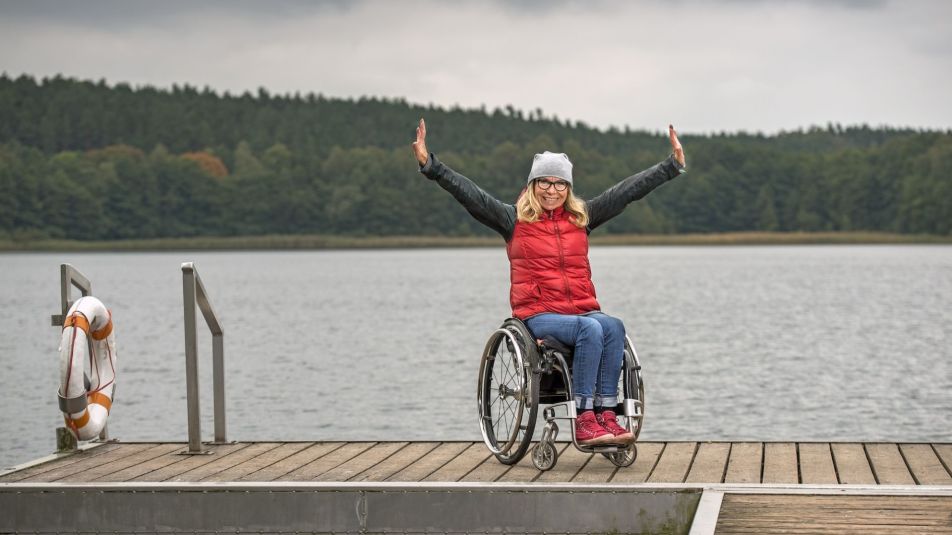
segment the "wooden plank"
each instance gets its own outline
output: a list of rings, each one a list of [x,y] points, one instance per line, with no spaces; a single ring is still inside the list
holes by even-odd
[[[87,482],[94,481],[98,479],[165,455],[177,450],[181,447],[180,445],[166,443],[154,445],[153,447],[142,450],[136,453],[111,462],[93,467],[80,473],[70,475],[57,480],[59,482]]]
[[[114,443],[108,443],[89,450],[85,450],[62,456],[58,458],[45,463],[25,468],[5,475],[0,477],[0,481],[5,483],[16,482],[34,477],[53,470],[66,468],[66,467],[124,447],[128,447],[130,444]]]
[[[343,446],[345,442],[319,442],[310,444],[304,449],[290,456],[280,460],[268,466],[241,478],[242,481],[273,481],[305,466]]]
[[[404,447],[408,443],[404,442],[384,442],[375,444],[374,446],[346,462],[316,477],[314,480],[319,481],[347,481],[359,474],[381,462],[397,451]]]
[[[575,477],[592,458],[592,454],[588,453],[583,453],[569,443],[567,448],[563,450],[558,459],[555,467],[541,474],[536,480],[536,482],[544,483],[561,482],[569,482]]]
[[[394,474],[386,479],[388,481],[399,481],[412,482],[421,481],[435,472],[473,444],[466,442],[448,442],[440,445],[405,468]]]
[[[166,453],[146,461],[138,463],[116,472],[105,475],[95,481],[114,482],[124,482],[129,481],[160,469],[177,462],[181,460],[181,456],[173,454],[182,448],[182,444],[171,444],[171,449]]]
[[[491,455],[485,444],[480,442],[473,443],[454,458],[424,478],[423,481],[431,481],[454,482],[459,480],[484,461]]]
[[[440,444],[437,442],[413,442],[391,456],[382,462],[374,466],[355,477],[352,481],[383,481],[399,472],[426,455],[436,448]]]
[[[278,480],[285,481],[311,481],[316,479],[320,475],[348,461],[374,445],[374,442],[347,442],[330,452],[299,468],[278,478]]]
[[[543,473],[536,468],[531,461],[532,448],[520,462],[513,466],[496,481],[502,482],[531,482],[537,479]],[[561,457],[565,449],[573,446],[565,442],[560,443],[555,443],[555,447]]]
[[[758,484],[761,482],[763,462],[763,443],[743,442],[732,444],[727,470],[724,483],[751,483]]]
[[[946,470],[952,476],[952,444],[932,444],[933,448],[940,459]]]
[[[465,482],[491,482],[496,480],[509,470],[512,465],[506,465],[498,461],[495,456],[490,455],[480,464],[459,480]],[[530,446],[528,453],[524,456],[522,460],[529,459],[534,446]]]
[[[949,521],[949,514],[952,509],[952,497],[888,496],[776,495],[757,495],[725,494],[716,528],[717,534],[748,533],[836,533],[886,534],[901,533],[952,533],[952,525]]]
[[[878,484],[887,485],[914,485],[915,482],[896,444],[884,443],[880,444],[866,444],[865,449],[870,462],[873,474]]]
[[[803,484],[838,484],[830,447],[829,443],[801,443],[798,445],[801,476]]]
[[[585,465],[583,469],[578,472],[572,480],[572,482],[581,483],[605,483],[611,480],[614,474],[619,468],[613,464],[610,460],[600,453],[591,455],[591,459]]]
[[[769,484],[795,484],[799,483],[799,474],[796,443],[766,443],[764,451],[764,470],[762,483]]]
[[[895,505],[897,510],[903,509],[903,505],[915,505],[908,510],[923,511],[944,511],[952,513],[948,506],[952,501],[952,496],[900,495],[823,494],[761,494],[733,493],[727,492],[724,502],[728,502],[726,496],[731,496],[730,503],[746,505],[756,505],[768,513],[779,513],[796,509],[804,511],[815,509],[831,511],[840,509],[845,506],[850,509],[883,512],[882,509],[888,509]],[[743,510],[746,515],[757,516],[757,512],[750,510]]]
[[[120,447],[99,455],[86,457],[76,462],[60,465],[53,469],[44,471],[31,476],[21,481],[26,482],[47,482],[56,481],[65,477],[84,472],[103,464],[107,464],[144,450],[155,446],[157,444],[151,443],[139,443],[135,444],[125,444]]]
[[[947,472],[930,444],[899,444],[900,449],[917,483],[921,485],[952,485],[952,476]]]
[[[302,450],[310,445],[310,443],[302,442],[294,442],[290,443],[284,443],[272,449],[266,451],[256,456],[213,475],[206,477],[203,481],[220,481],[224,482],[233,481],[237,481],[249,475],[288,457]]]
[[[692,463],[697,447],[697,443],[693,442],[670,442],[667,443],[655,468],[649,477],[647,482],[652,483],[679,483],[683,482]]]
[[[719,483],[723,482],[727,465],[728,458],[731,450],[731,444],[720,442],[716,443],[707,442],[699,444],[695,458],[686,479],[687,483]]]
[[[219,473],[240,464],[277,447],[281,443],[246,443],[244,448],[234,450],[224,455],[220,455],[211,462],[203,464],[193,469],[170,478],[166,481],[175,482],[194,482],[203,481],[214,476]]]
[[[634,463],[630,466],[626,468],[622,468],[615,472],[611,480],[614,483],[645,483],[655,467],[666,444],[659,442],[637,442],[637,448],[638,454]]]
[[[163,481],[213,461],[233,451],[247,447],[246,443],[236,443],[220,445],[206,445],[207,450],[213,453],[206,455],[180,455],[179,453],[187,450],[187,445],[179,444],[177,449],[167,457],[178,459],[176,461],[154,469],[139,476],[132,478],[131,481],[139,481],[158,482]],[[161,463],[160,459],[155,461]]]
[[[854,443],[833,443],[831,447],[838,478],[840,484],[875,484],[876,482],[862,444]]]

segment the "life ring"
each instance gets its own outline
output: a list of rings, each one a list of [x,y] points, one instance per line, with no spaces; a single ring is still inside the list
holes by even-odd
[[[80,440],[89,440],[98,436],[104,427],[112,405],[116,375],[116,347],[111,314],[102,302],[95,297],[85,296],[77,300],[68,311],[64,323],[59,350],[60,356],[60,383],[58,394],[60,409],[63,413],[67,428]],[[88,376],[84,370],[87,361],[89,368]]]

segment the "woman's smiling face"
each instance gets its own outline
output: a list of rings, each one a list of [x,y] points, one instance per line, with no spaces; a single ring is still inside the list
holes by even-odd
[[[568,182],[554,177],[543,177],[538,179],[534,180],[534,193],[537,199],[544,210],[549,211],[556,209],[564,204],[568,195]]]

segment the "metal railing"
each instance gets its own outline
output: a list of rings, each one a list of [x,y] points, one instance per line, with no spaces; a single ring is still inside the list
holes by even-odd
[[[68,311],[75,301],[72,297],[72,290],[75,286],[81,293],[83,297],[91,295],[91,282],[86,276],[70,264],[60,264],[61,313],[51,315],[51,326],[62,328]],[[57,437],[57,452],[76,451],[78,447],[78,441],[64,426],[56,429]],[[108,440],[108,424],[105,424],[98,437],[102,442]]]
[[[226,442],[223,330],[211,304],[201,278],[192,262],[182,263],[184,306],[186,374],[189,446],[186,454],[212,453],[202,449],[201,434],[197,345],[196,306],[200,309],[213,338],[213,376],[215,444]]]
[[[68,310],[74,302],[72,298],[72,290],[73,286],[80,290],[83,296],[91,295],[91,281],[70,264],[61,264],[60,269],[61,305],[61,314],[55,314],[51,316],[51,322],[53,327],[62,327]]]

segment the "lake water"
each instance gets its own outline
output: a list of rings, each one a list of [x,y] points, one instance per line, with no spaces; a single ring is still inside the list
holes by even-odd
[[[6,431],[0,439],[0,468],[46,455],[55,448],[55,427],[63,425],[56,403],[59,331],[49,321],[59,305],[59,263],[72,263],[92,280],[94,292],[113,310],[120,358],[117,398],[109,423],[111,436],[125,440],[187,441],[181,263],[194,260],[225,329],[228,438],[232,440],[409,439],[479,439],[475,399],[478,359],[490,332],[508,316],[508,267],[502,248],[292,252],[213,252],[0,254],[0,361],[7,402]],[[590,253],[602,309],[624,319],[644,365],[647,401],[644,440],[797,440],[952,441],[952,246],[746,246],[742,247],[596,247]],[[212,438],[211,338],[200,324],[199,346],[204,439]]]

